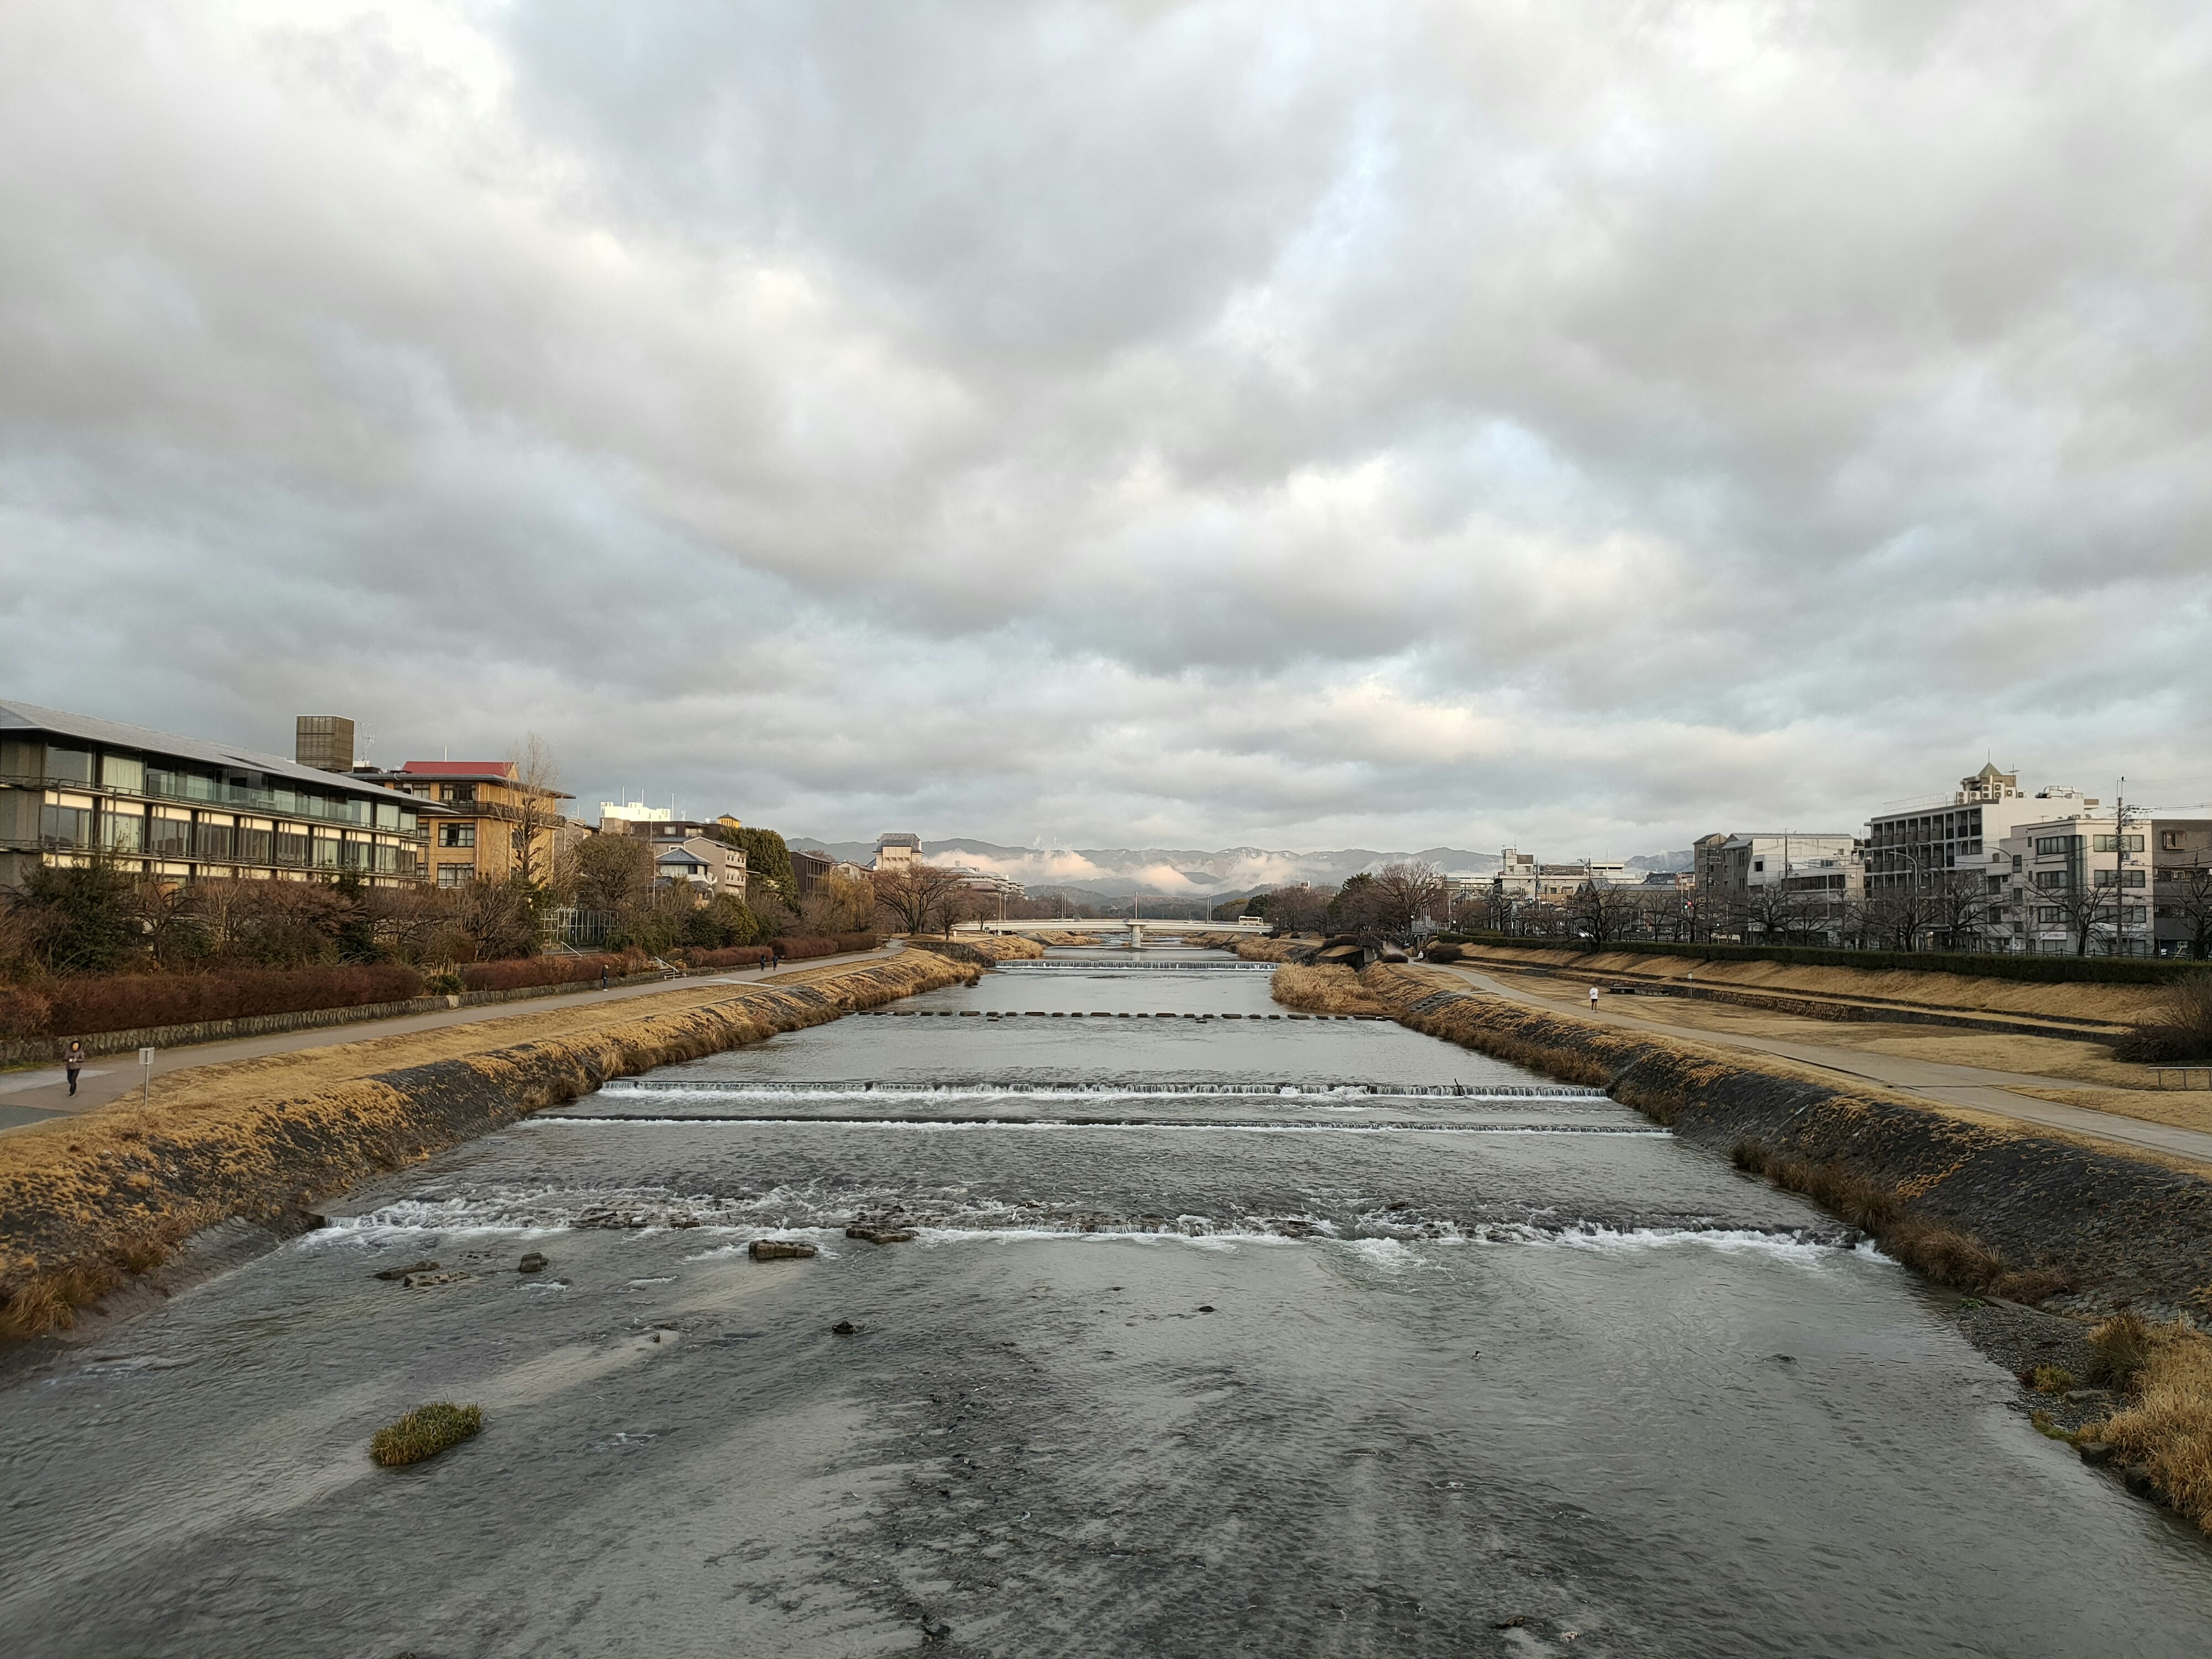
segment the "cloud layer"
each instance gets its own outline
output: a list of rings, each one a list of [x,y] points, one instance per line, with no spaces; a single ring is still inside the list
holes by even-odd
[[[1887,802],[1941,790],[1990,752],[2028,775],[2178,803],[2212,799],[2205,677],[2212,592],[2212,20],[2185,5],[939,5],[178,7],[27,0],[0,19],[0,690],[27,700],[283,748],[293,712],[348,712],[376,733],[376,759],[502,752],[523,729],[544,732],[587,803],[623,788],[835,839],[894,826],[1016,843],[1540,846],[1560,855],[1641,852],[1717,827],[1850,828]]]

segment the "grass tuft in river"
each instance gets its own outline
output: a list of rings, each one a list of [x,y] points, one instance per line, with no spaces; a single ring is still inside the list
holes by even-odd
[[[409,1413],[377,1432],[370,1443],[370,1456],[381,1466],[394,1467],[422,1461],[478,1434],[483,1424],[480,1405],[457,1406],[449,1402],[433,1402]]]
[[[2212,1535],[2212,1342],[2185,1319],[2169,1325],[2153,1324],[2128,1311],[2101,1325],[2091,1335],[2100,1366],[2114,1382],[2130,1390],[2135,1402],[2105,1421],[2081,1430],[2076,1440],[2104,1442],[2124,1463],[2139,1468],[2164,1501]]]

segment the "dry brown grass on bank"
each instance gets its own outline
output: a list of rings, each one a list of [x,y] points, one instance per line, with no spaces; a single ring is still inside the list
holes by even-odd
[[[1306,1012],[1388,1018],[1389,1009],[1364,986],[1352,969],[1340,966],[1313,967],[1284,964],[1272,975],[1271,995],[1274,1001]]]
[[[52,1119],[0,1135],[0,1337],[27,1337],[72,1324],[76,1312],[161,1263],[192,1233],[233,1218],[274,1224],[373,1175],[396,1170],[527,1112],[586,1094],[606,1077],[710,1054],[976,976],[975,967],[916,951],[890,960],[830,966],[745,988],[696,987],[637,999],[511,1016],[176,1073],[159,1079],[145,1108],[134,1097],[75,1117]]]
[[[2050,1267],[2010,1268],[2002,1256],[1971,1233],[1942,1220],[1911,1212],[1906,1198],[1896,1188],[1839,1161],[1820,1162],[1773,1154],[1756,1138],[1745,1138],[1731,1150],[1736,1168],[1764,1176],[1782,1188],[1809,1198],[1831,1212],[1874,1237],[1887,1255],[1928,1278],[1952,1288],[2034,1304],[2072,1287],[2068,1275]]]
[[[1280,963],[1291,960],[1291,953],[1301,946],[1301,941],[1247,936],[1237,939],[1234,947],[1237,955],[1243,960]],[[1310,948],[1313,941],[1308,940],[1303,943]]]
[[[1061,948],[1087,946],[1098,943],[1097,936],[1077,932],[1057,930],[1037,932],[1027,936],[1042,945]]]
[[[1045,944],[1036,939],[1016,934],[995,934],[966,935],[960,935],[960,942],[973,945],[994,961],[1033,960],[1043,958],[1048,951]]]
[[[1680,981],[1693,970],[1697,984],[1820,995],[1875,997],[1938,1008],[2131,1024],[2158,1000],[2162,987],[2029,981],[1908,970],[1802,965],[1755,961],[1723,961],[1639,954],[1632,946],[1595,955],[1475,943],[1464,947],[1464,961],[1468,967],[1507,963],[1557,969],[1571,975],[1609,975]]]
[[[2212,1063],[2212,972],[2197,974],[2168,987],[2143,1013],[2131,1030],[2113,1045],[2113,1053],[2120,1060],[2148,1063]]]
[[[2100,1440],[2112,1447],[2124,1463],[2145,1466],[2153,1486],[2175,1510],[2212,1535],[2212,1342],[2186,1322],[2154,1326],[2129,1312],[2101,1326],[2090,1336],[2105,1379],[2131,1390],[2134,1402],[2104,1422],[2081,1430],[2077,1440]]]

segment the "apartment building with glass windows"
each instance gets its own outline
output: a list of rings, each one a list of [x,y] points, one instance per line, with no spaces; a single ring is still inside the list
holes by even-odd
[[[2212,868],[2212,821],[2130,813],[2124,826],[2117,815],[2080,812],[2022,825],[2000,848],[2007,891],[1992,923],[2014,949],[2034,954],[2185,955],[2200,929],[2199,918],[2206,902],[2197,872]]]
[[[276,756],[19,702],[0,702],[0,886],[20,887],[40,865],[78,866],[104,856],[129,873],[179,880],[259,878],[303,880],[353,873],[374,884],[399,885],[421,878],[425,810],[408,796],[355,775],[318,769]]]

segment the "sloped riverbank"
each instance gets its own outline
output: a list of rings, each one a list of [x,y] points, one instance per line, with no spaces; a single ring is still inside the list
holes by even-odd
[[[616,1016],[596,1006],[521,1022],[498,1021],[361,1046],[374,1068],[331,1081],[329,1054],[297,1068],[321,1083],[296,1093],[249,1085],[191,1096],[180,1091],[24,1128],[0,1139],[0,1335],[24,1337],[70,1324],[76,1310],[161,1266],[191,1236],[230,1222],[249,1222],[279,1237],[311,1224],[312,1206],[370,1176],[392,1170],[539,1109],[590,1092],[610,1077],[694,1059],[977,977],[975,964],[914,951],[887,960],[820,970],[799,981],[684,992],[627,1005]]]
[[[1946,1114],[1901,1093],[1826,1081],[1805,1066],[1656,1035],[1626,1032],[1448,987],[1431,970],[1377,966],[1363,981],[1408,1027],[1568,1081],[1598,1086],[1689,1140],[1782,1177],[1879,1235],[1895,1232],[1909,1222],[1942,1224],[1983,1247],[2002,1267],[1976,1267],[1984,1286],[2005,1272],[2039,1274],[2047,1305],[2081,1312],[2135,1306],[2148,1315],[2212,1316],[2212,1182],[2199,1175]]]

